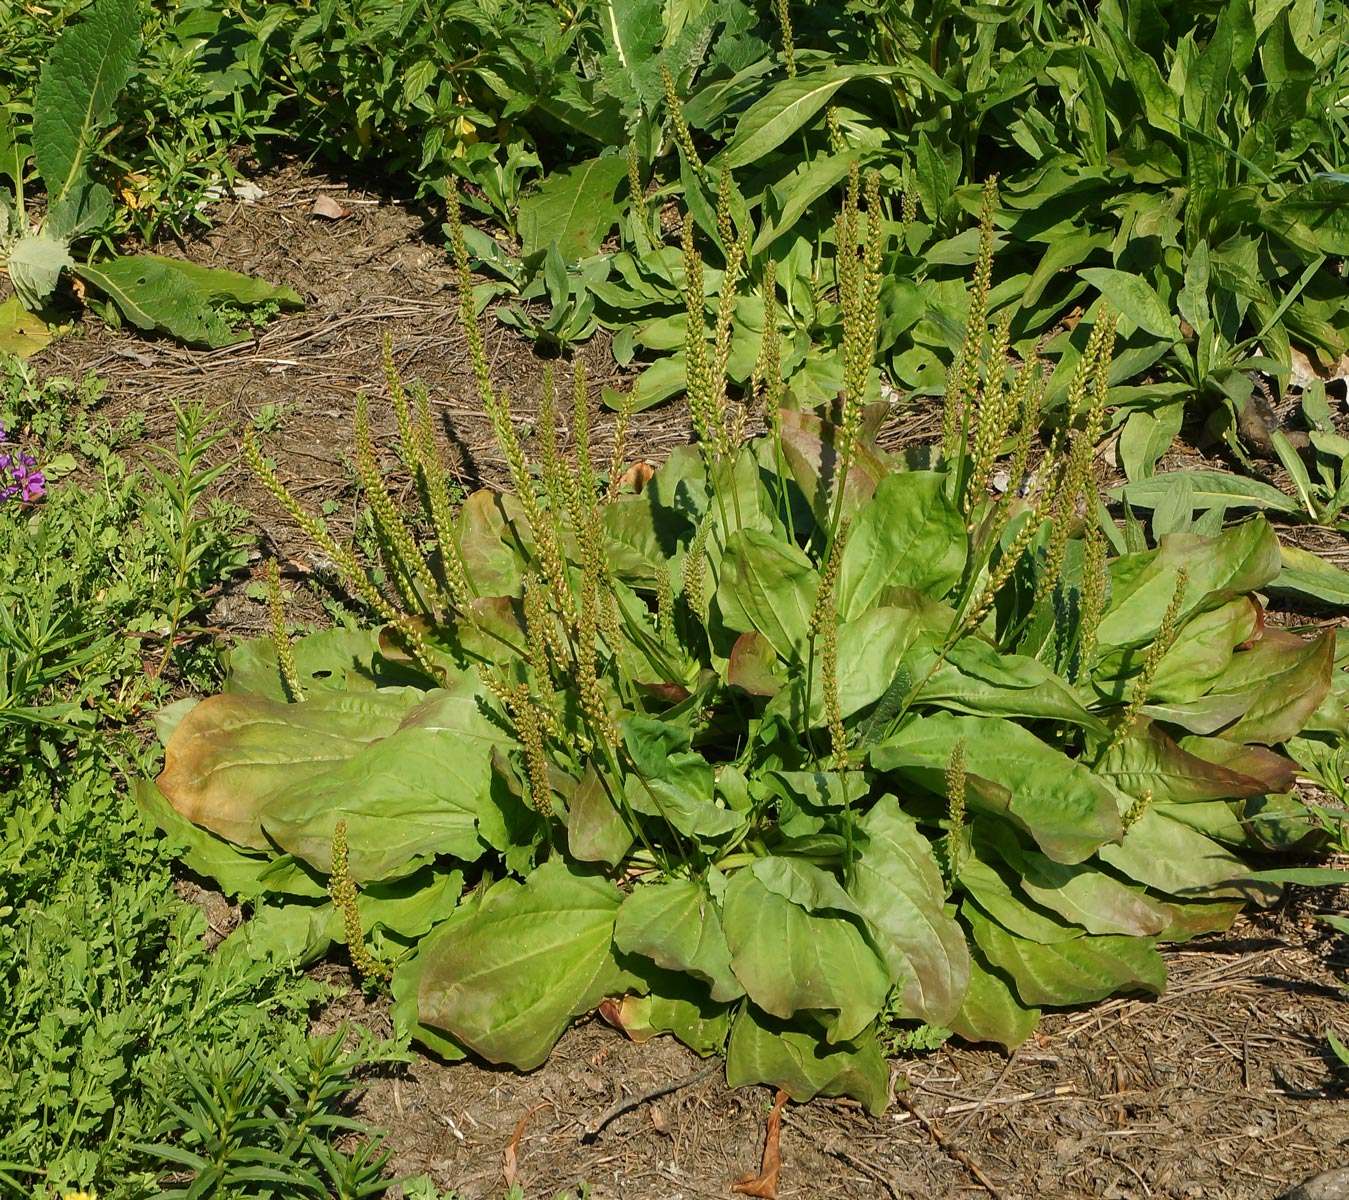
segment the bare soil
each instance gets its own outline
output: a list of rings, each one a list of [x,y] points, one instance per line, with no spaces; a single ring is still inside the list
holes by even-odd
[[[1230,934],[1170,949],[1171,987],[1160,1001],[1122,999],[1046,1018],[1036,1038],[1013,1054],[958,1044],[894,1062],[900,1100],[878,1119],[840,1101],[787,1107],[782,1126],[779,1196],[1077,1198],[1271,1199],[1319,1170],[1349,1162],[1349,1079],[1326,1046],[1326,1029],[1348,1030],[1345,940],[1314,920],[1317,911],[1339,911],[1346,896],[1293,889],[1279,909],[1242,918]],[[239,429],[254,423],[287,486],[313,508],[328,500],[336,532],[351,532],[356,500],[348,449],[356,394],[382,395],[381,342],[387,336],[404,377],[424,380],[466,488],[505,477],[480,407],[458,327],[455,281],[439,234],[440,215],[349,181],[291,166],[260,177],[261,201],[217,205],[214,228],[188,244],[157,249],[289,284],[306,298],[307,311],[282,318],[245,345],[214,352],[192,351],[88,322],[33,360],[42,375],[97,373],[107,380],[107,414],[144,413],[146,446],[173,444],[172,399],[208,401]],[[446,1065],[427,1058],[372,1078],[359,1107],[363,1118],[387,1129],[395,1173],[430,1177],[466,1200],[501,1196],[514,1177],[526,1196],[547,1199],[585,1185],[591,1196],[653,1200],[728,1196],[737,1178],[758,1173],[773,1095],[765,1088],[728,1091],[720,1074],[669,1038],[636,1045],[594,1017],[569,1031],[545,1066],[527,1075],[474,1063]],[[222,494],[250,510],[263,557],[278,554],[294,579],[313,571],[309,548],[269,495],[241,468],[222,480]],[[522,431],[530,433],[544,362],[511,332],[489,323],[488,346],[499,383],[511,392]],[[690,436],[683,408],[668,406],[633,418],[628,459],[658,460]],[[266,625],[263,606],[247,599],[243,576],[221,596],[211,620],[229,636],[252,636]],[[387,1006],[354,993],[315,1021],[320,1029],[351,1019],[388,1031]],[[623,386],[602,336],[576,352],[598,398],[601,385]],[[887,442],[932,440],[935,413],[900,409]],[[1344,539],[1307,534],[1307,546],[1344,561]],[[320,195],[339,201],[348,214],[336,221],[310,215]],[[594,405],[603,456],[614,417]],[[656,1091],[592,1132],[606,1111]],[[391,434],[392,418],[376,403],[377,434]]]

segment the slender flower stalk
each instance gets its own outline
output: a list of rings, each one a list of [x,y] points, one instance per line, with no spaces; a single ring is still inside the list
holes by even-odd
[[[272,637],[282,681],[291,702],[302,702],[305,698],[294,654],[294,649],[286,626],[285,613],[285,602],[277,560],[274,558],[268,561],[267,576],[268,599]]]
[[[789,0],[774,0],[774,10],[781,31],[783,55],[787,76],[792,79],[796,74],[794,35],[790,11]]]
[[[959,876],[962,863],[966,809],[967,776],[965,763],[966,749],[966,739],[960,737],[954,746],[945,774],[948,805],[949,828],[947,837],[949,874],[952,880]]]
[[[1105,612],[1108,579],[1106,538],[1093,509],[1088,515],[1084,536],[1081,596],[1074,677],[1074,683],[1079,682],[1089,671],[1096,648],[1098,629]]]
[[[666,101],[676,141],[691,166],[696,170],[701,170],[703,164],[694,144],[691,131],[685,119],[679,98],[675,81],[667,66],[662,65],[661,69]]]
[[[1132,685],[1129,702],[1115,726],[1103,754],[1118,748],[1127,738],[1148,700],[1155,675],[1163,659],[1175,641],[1188,584],[1188,569],[1183,566],[1178,569],[1173,593],[1158,631],[1145,656],[1143,664]]]
[[[390,581],[397,590],[407,611],[414,613],[427,613],[435,607],[439,594],[438,585],[402,513],[390,495],[376,461],[369,421],[368,402],[364,391],[357,395],[354,424],[357,471],[362,481],[378,535],[378,542]]]
[[[366,946],[362,923],[357,903],[358,889],[349,871],[348,858],[347,825],[346,820],[338,820],[335,827],[331,850],[332,863],[329,884],[329,893],[335,908],[341,917],[352,965],[362,977],[370,979],[389,979],[392,974],[392,965],[374,957]]]
[[[837,632],[838,615],[834,597],[850,526],[849,519],[843,518],[822,570],[816,600],[807,626],[808,654],[805,711],[809,722],[815,651],[818,645],[821,652],[821,675],[822,695],[835,763],[838,769],[846,770],[848,759],[847,737],[843,723],[838,685]]]

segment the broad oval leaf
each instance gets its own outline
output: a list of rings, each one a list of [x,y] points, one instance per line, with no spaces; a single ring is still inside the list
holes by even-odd
[[[1237,886],[1234,881],[1248,874],[1248,867],[1240,858],[1216,842],[1165,812],[1165,805],[1153,802],[1131,826],[1120,844],[1104,846],[1098,853],[1100,859],[1130,879],[1163,893],[1211,900],[1243,897],[1268,901],[1272,889],[1255,885]]]
[[[289,787],[346,761],[368,745],[396,732],[407,712],[421,700],[422,693],[410,688],[368,693],[317,694],[302,704],[284,704],[261,697],[228,693],[205,699],[181,720],[166,746],[164,768],[156,782],[166,798],[183,817],[238,845],[264,850],[269,844],[261,830],[261,816],[269,799]]]
[[[1111,600],[1098,629],[1098,644],[1103,652],[1115,648],[1137,646],[1154,640],[1174,593],[1180,568],[1189,573],[1182,605],[1182,618],[1263,587],[1277,577],[1281,564],[1278,541],[1267,521],[1258,518],[1233,527],[1214,538],[1178,533],[1164,535],[1157,550],[1120,556],[1111,565]]]
[[[636,888],[624,900],[615,922],[614,943],[624,953],[644,955],[666,970],[688,972],[709,984],[713,1001],[732,1001],[745,993],[732,971],[729,950],[716,906],[705,889],[690,879],[666,879],[659,883]]]
[[[738,634],[755,631],[763,635],[783,659],[792,661],[802,657],[809,623],[819,587],[819,575],[809,557],[797,547],[754,528],[731,533],[722,562],[715,602],[725,627]]]
[[[786,1019],[803,1010],[816,1012],[828,1022],[830,1043],[854,1039],[868,1026],[883,1006],[890,987],[889,972],[868,943],[855,917],[808,912],[765,886],[752,871],[741,871],[728,880],[723,905],[723,921],[734,973],[756,1004],[770,1014]]]
[[[782,1089],[796,1102],[805,1102],[817,1096],[849,1096],[859,1101],[874,1116],[883,1113],[890,1100],[889,1066],[872,1033],[847,1042],[822,1045],[818,1031],[782,1022],[748,1004],[743,1006],[733,1025],[727,1052],[726,1077],[729,1088],[763,1084]]]
[[[1062,1006],[1093,1003],[1121,991],[1145,991],[1159,996],[1166,986],[1166,967],[1151,938],[1114,936],[1098,937],[1088,936],[1048,945],[1015,937],[971,906],[961,909],[980,951],[992,966],[1012,979],[1022,1004]]]
[[[837,603],[841,620],[852,620],[874,604],[885,588],[897,586],[911,587],[929,597],[938,598],[959,580],[965,562],[967,535],[959,510],[946,494],[945,476],[936,472],[916,471],[888,475],[879,482],[872,497],[853,520],[839,573]]]
[[[1087,767],[1041,741],[1031,731],[1003,719],[934,713],[908,722],[897,734],[871,748],[870,761],[874,768],[908,778],[939,795],[946,794],[946,772],[957,743],[964,741],[968,802],[971,808],[1001,814],[1026,831],[1052,860],[1070,863],[1084,861],[1101,845],[1121,838],[1122,827],[1113,794]]]
[[[324,871],[331,870],[331,847],[337,820],[347,822],[350,875],[359,882],[388,878],[415,857],[445,853],[465,862],[477,861],[487,849],[478,832],[480,809],[489,799],[491,780],[490,751],[474,747],[456,730],[411,728],[368,746],[345,762],[270,797],[262,815],[262,827],[276,844]]]
[[[854,864],[850,888],[851,896],[876,933],[876,942],[898,987],[905,1014],[939,1027],[949,1027],[964,1001],[970,970],[966,939],[957,922],[944,912],[945,888],[931,842],[918,829],[916,821],[901,810],[897,798],[886,795],[857,823],[861,846]]]
[[[530,1070],[542,1063],[572,1018],[595,1007],[607,995],[619,989],[623,982],[612,955],[612,932],[621,897],[612,882],[576,872],[558,861],[538,867],[523,884],[492,890],[472,916],[443,930],[425,951],[418,997],[418,1015],[423,1024],[447,1030],[456,1040],[488,1060]]]

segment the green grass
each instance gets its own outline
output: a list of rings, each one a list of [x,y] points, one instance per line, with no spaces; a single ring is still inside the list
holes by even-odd
[[[7,1015],[0,1047],[0,1196],[48,1197],[79,1188],[111,1200],[157,1195],[161,1178],[200,1179],[199,1196],[377,1195],[382,1156],[370,1140],[345,1141],[347,1156],[330,1143],[362,1128],[343,1114],[355,1067],[385,1054],[370,1047],[349,1055],[338,1039],[307,1039],[307,1018],[335,991],[279,964],[206,949],[204,914],[174,895],[174,848],[143,819],[126,787],[129,776],[157,773],[160,755],[149,734],[147,715],[166,699],[216,681],[215,652],[191,631],[211,587],[244,562],[240,511],[202,498],[212,434],[201,410],[183,410],[179,446],[153,473],[134,469],[117,450],[121,434],[89,413],[99,388],[54,382],[41,386],[13,362],[6,365],[0,412],[7,431],[48,464],[63,446],[80,451],[79,481],[56,482],[43,505],[0,504],[0,1009]]]

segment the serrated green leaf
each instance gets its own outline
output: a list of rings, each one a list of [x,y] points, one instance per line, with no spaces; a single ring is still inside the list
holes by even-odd
[[[10,251],[6,265],[17,299],[26,310],[42,309],[56,289],[62,271],[76,267],[65,243],[44,233],[20,237]]]
[[[127,319],[140,328],[168,334],[189,345],[215,348],[235,344],[248,338],[246,333],[237,332],[219,311],[226,299],[246,304],[263,302],[239,300],[240,295],[255,295],[264,288],[270,298],[285,307],[296,307],[301,301],[290,289],[274,287],[232,272],[216,271],[151,255],[113,257],[95,266],[87,263],[73,267],[75,273],[107,295]],[[238,283],[228,290],[223,276]],[[209,281],[202,273],[209,272]]]
[[[139,6],[133,0],[98,0],[85,11],[83,20],[65,27],[44,63],[33,98],[33,146],[37,167],[53,203],[80,187],[85,177],[87,159],[93,150],[100,130],[112,119],[117,98],[133,74],[141,46]]]
[[[545,178],[534,193],[521,201],[519,223],[522,241],[522,256],[529,259],[555,242],[564,258],[576,260],[596,252],[618,217],[619,208],[614,196],[619,183],[626,175],[626,159],[619,154],[594,159],[554,172]]]

